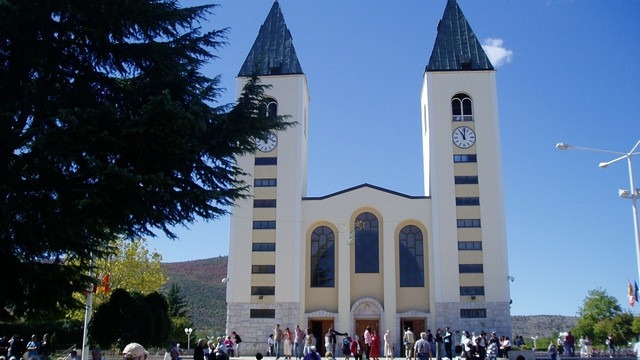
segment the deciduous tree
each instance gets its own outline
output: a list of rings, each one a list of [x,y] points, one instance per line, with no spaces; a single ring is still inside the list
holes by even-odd
[[[266,138],[269,131],[283,129],[290,125],[284,117],[268,116],[259,107],[265,89],[254,76],[235,105],[218,104],[221,79],[205,77],[199,69],[216,58],[215,52],[225,40],[227,29],[204,31],[201,25],[215,8],[215,4],[181,8],[176,0],[100,0],[38,1],[0,0],[0,171],[0,294],[2,309],[13,317],[51,315],[78,304],[71,294],[85,290],[93,279],[88,277],[89,258],[106,258],[113,250],[113,244],[121,236],[128,238],[152,236],[157,228],[172,238],[171,227],[190,223],[199,218],[214,219],[225,213],[229,205],[246,195],[246,184],[240,181],[241,170],[235,165],[234,157],[255,150],[254,137]]]
[[[603,347],[605,341],[609,334],[613,334],[617,344],[625,344],[635,336],[632,326],[634,320],[632,314],[623,311],[616,298],[607,294],[606,290],[599,288],[588,291],[588,295],[584,300],[582,307],[578,311],[579,318],[574,329],[575,334],[579,336],[588,336],[596,347]]]

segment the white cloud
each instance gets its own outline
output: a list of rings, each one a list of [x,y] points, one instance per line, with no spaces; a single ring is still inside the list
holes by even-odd
[[[502,39],[487,38],[482,45],[484,50],[494,67],[499,67],[505,63],[511,62],[513,51],[505,48]]]

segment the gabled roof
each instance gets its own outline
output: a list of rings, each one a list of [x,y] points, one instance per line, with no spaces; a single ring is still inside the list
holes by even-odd
[[[438,32],[434,46],[426,71],[487,70],[492,70],[494,69],[456,1],[457,0],[448,0],[443,16],[438,25]]]
[[[322,200],[350,192],[355,191],[362,188],[368,188],[387,193],[392,195],[409,199],[419,199],[430,198],[426,196],[414,196],[408,195],[391,190],[377,186],[366,183],[362,183],[364,184],[359,185],[336,192],[324,196],[314,197],[304,197],[303,200]]]
[[[287,27],[279,5],[278,1],[276,0],[263,24],[255,41],[238,75],[239,76],[252,76],[257,65],[259,67],[258,75],[303,74],[302,70],[293,45],[292,37]]]

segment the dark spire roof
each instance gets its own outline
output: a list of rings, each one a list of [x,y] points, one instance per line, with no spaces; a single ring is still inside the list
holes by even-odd
[[[279,5],[278,1],[276,0],[263,24],[255,41],[242,67],[239,72],[238,76],[251,76],[258,64],[260,69],[259,74],[264,75],[299,74],[303,73],[294,48],[292,37],[287,27]]]
[[[467,70],[492,70],[494,69],[456,1],[457,0],[448,0],[443,16],[438,25],[438,32],[432,53],[425,71],[444,71]]]

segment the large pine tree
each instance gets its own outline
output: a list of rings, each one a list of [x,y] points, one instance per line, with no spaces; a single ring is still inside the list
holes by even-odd
[[[227,30],[202,31],[200,23],[216,8],[212,5],[181,8],[176,0],[32,0],[0,0],[0,275],[0,302],[5,312],[15,317],[38,316],[74,305],[72,293],[86,289],[88,284],[87,269],[91,257],[104,257],[118,236],[134,237],[152,235],[156,228],[171,236],[171,226],[188,224],[197,218],[214,219],[224,213],[228,205],[245,195],[246,184],[238,181],[239,169],[235,166],[234,156],[254,150],[253,137],[266,137],[267,131],[283,129],[289,125],[283,117],[265,117],[258,104],[265,90],[254,76],[236,105],[221,105],[216,102],[220,91],[219,79],[203,76],[201,67],[215,58],[213,51],[224,42]]]

